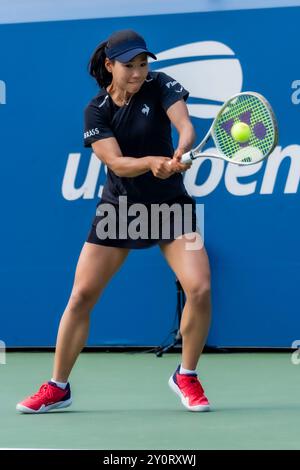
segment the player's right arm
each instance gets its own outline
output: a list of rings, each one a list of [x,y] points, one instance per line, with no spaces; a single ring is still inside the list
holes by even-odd
[[[109,138],[98,140],[91,144],[94,154],[111,170],[119,177],[133,177],[141,175],[149,171],[152,171],[153,175],[161,179],[165,179],[171,176],[174,172],[168,163],[171,159],[161,156],[147,156],[139,158],[123,156],[117,141],[115,137],[107,137]]]

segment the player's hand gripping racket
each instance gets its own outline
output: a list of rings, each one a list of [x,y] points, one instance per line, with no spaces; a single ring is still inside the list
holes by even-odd
[[[182,155],[181,163],[189,163],[198,157],[209,157],[220,158],[239,165],[249,165],[257,163],[269,156],[277,144],[278,138],[278,130],[275,116],[270,105],[262,95],[254,92],[243,92],[235,95],[225,102],[213,122],[211,127],[202,142],[194,149]],[[201,152],[211,136],[218,151],[215,155]]]

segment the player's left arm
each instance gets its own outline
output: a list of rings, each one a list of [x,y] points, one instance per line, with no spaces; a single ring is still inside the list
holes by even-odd
[[[179,135],[179,139],[177,149],[175,150],[173,158],[179,163],[182,155],[192,149],[196,136],[194,128],[189,116],[187,106],[184,100],[177,101],[167,109],[167,114],[171,122],[177,130]],[[190,165],[181,164],[182,167],[181,171],[188,169]]]

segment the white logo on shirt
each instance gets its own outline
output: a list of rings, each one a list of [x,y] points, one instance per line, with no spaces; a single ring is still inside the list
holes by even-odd
[[[166,85],[169,89],[174,86],[179,82],[175,81],[169,81],[171,82],[167,82]]]
[[[102,103],[98,106],[100,108],[104,105],[106,101],[109,97],[108,94],[104,99]]]
[[[142,109],[142,113],[146,115],[147,116],[148,116],[150,109],[150,107],[146,104],[144,104]]]
[[[84,139],[85,139],[92,136],[100,134],[99,130],[98,128],[94,128],[94,129],[89,130],[84,133]]]
[[[170,89],[170,88],[175,86],[177,83],[178,85],[180,84],[176,81],[169,81],[171,82],[167,82],[165,85]],[[183,86],[180,86],[180,88],[176,90],[173,90],[178,93],[182,92],[183,88]]]

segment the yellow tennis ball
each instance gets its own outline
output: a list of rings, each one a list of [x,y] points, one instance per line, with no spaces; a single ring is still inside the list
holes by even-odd
[[[231,135],[235,141],[236,141],[240,143],[244,143],[248,141],[250,137],[251,131],[250,126],[243,122],[237,122],[232,126],[231,131]]]

